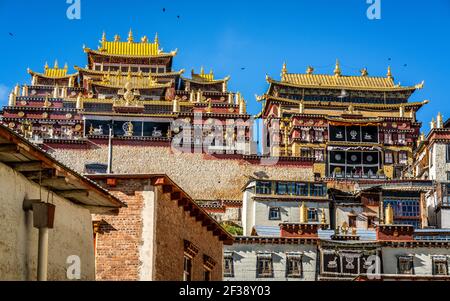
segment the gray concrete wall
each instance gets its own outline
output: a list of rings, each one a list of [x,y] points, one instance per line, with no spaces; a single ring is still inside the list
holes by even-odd
[[[0,280],[36,280],[37,268],[38,230],[33,227],[33,213],[24,211],[22,207],[24,198],[33,199],[39,199],[39,186],[32,182],[2,163],[0,163],[0,210]],[[54,195],[53,202],[56,206],[54,228],[49,230],[48,280],[67,280],[67,258],[72,255],[80,256],[81,261],[81,280],[95,280],[95,266],[92,221],[90,212],[86,209]],[[47,199],[47,191],[42,188],[42,197]]]
[[[234,272],[234,277],[225,277],[224,281],[256,281],[260,280],[265,281],[314,281],[316,277],[317,249],[316,245],[298,245],[276,244],[242,244],[236,243],[232,246],[224,246],[224,252],[233,252]],[[302,264],[303,274],[303,278],[286,278],[286,252],[302,252],[303,254]],[[264,253],[272,253],[274,276],[273,278],[257,278],[257,254],[261,252]]]

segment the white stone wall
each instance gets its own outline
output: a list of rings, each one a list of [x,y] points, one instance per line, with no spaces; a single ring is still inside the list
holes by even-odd
[[[430,167],[430,179],[435,180],[440,182],[443,181],[447,181],[447,172],[450,171],[450,163],[447,163],[446,158],[446,144],[434,143],[432,147],[432,155],[431,159],[433,163]]]
[[[277,244],[242,244],[236,243],[232,246],[225,246],[224,252],[233,252],[234,277],[224,277],[225,281],[305,281],[312,281],[316,280],[317,249],[316,245],[299,245]],[[291,252],[302,252],[303,254],[302,260],[303,278],[286,278],[286,253]],[[274,276],[273,278],[257,278],[257,253],[272,253]]]
[[[414,275],[432,275],[432,256],[447,256],[448,259],[450,259],[450,249],[446,248],[439,248],[435,247],[431,248],[401,248],[383,247],[382,252],[382,256],[383,274],[398,274],[398,268],[397,256],[413,256],[414,270]]]
[[[36,280],[37,268],[38,229],[33,227],[33,213],[24,211],[22,207],[24,198],[33,199],[39,199],[39,189],[38,185],[30,181],[1,162],[0,164],[0,280]],[[92,221],[90,212],[84,208],[58,196],[54,196],[52,204],[56,205],[54,228],[49,230],[48,263],[48,280],[67,280],[67,258],[72,255],[80,256],[81,262],[81,280],[95,280],[95,266]],[[42,196],[46,201],[47,191],[42,188]]]

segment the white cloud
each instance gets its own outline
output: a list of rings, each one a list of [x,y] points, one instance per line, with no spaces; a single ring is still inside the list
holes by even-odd
[[[9,87],[5,86],[7,85],[0,84],[0,105],[6,105],[8,102],[8,98],[10,91]]]

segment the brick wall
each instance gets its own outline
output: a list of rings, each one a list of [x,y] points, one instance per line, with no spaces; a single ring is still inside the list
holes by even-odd
[[[128,208],[122,208],[117,216],[95,216],[95,220],[103,220],[97,237],[96,254],[96,272],[97,280],[142,280],[142,265],[151,266],[152,280],[183,280],[184,240],[188,240],[198,247],[199,251],[193,262],[193,280],[203,280],[203,253],[214,259],[217,263],[212,272],[212,280],[222,280],[222,243],[215,236],[192,217],[179,206],[177,202],[170,200],[169,194],[163,194],[161,188],[150,186],[150,179],[117,179],[114,187],[106,185],[106,180],[96,180],[103,186],[108,189],[117,197],[128,204]],[[153,224],[152,235],[147,232],[147,236],[143,237],[143,218],[150,218],[143,215],[144,204],[147,200],[143,197],[143,191],[153,190],[155,194],[154,212],[156,219]],[[151,257],[143,255],[141,251],[144,240],[151,240],[153,253]],[[142,262],[145,260],[153,262]]]
[[[97,238],[96,247],[96,280],[138,280],[140,263],[139,254],[139,248],[142,242],[142,221],[141,216],[143,205],[143,201],[142,190],[148,182],[148,180],[138,179],[132,181],[124,181],[118,180],[116,187],[110,187],[100,183],[112,192],[111,193],[128,204],[128,208],[121,208],[120,213],[116,216],[95,216],[93,220],[102,220]]]

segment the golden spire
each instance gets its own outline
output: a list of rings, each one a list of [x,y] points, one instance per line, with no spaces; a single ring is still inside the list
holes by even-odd
[[[282,67],[282,71],[281,75],[282,79],[288,72],[286,62],[284,62]]]
[[[64,68],[66,71],[68,69],[68,65],[69,64],[65,63]]]
[[[385,210],[385,225],[393,225],[394,223],[394,212],[392,207],[389,203]]]
[[[59,68],[58,63],[57,59],[56,61],[55,59],[54,65],[54,69],[58,69]]]
[[[205,74],[204,69],[204,67],[202,66],[200,71],[200,75],[204,75]]]
[[[133,42],[133,35],[131,27],[130,30],[128,34],[128,39],[126,40],[130,43]]]
[[[387,74],[387,78],[392,79],[393,79],[391,68],[391,66],[388,66]]]
[[[367,68],[363,68],[361,71],[361,76],[362,76],[365,77],[363,76],[368,76],[368,72]]]
[[[114,37],[114,42],[119,42],[120,40],[120,36],[116,34]]]
[[[148,39],[147,36],[144,35],[141,39],[141,42],[144,43],[148,43]]]
[[[45,62],[44,70],[45,68],[45,70],[49,68],[48,63],[49,62]]]
[[[436,128],[436,122],[433,117],[430,123],[430,128],[431,130],[435,128]]]
[[[426,137],[425,138],[425,133],[423,132],[421,132],[420,136],[420,140],[421,142],[425,141]]]
[[[302,201],[302,205],[300,207],[300,223],[304,224],[307,223],[308,223],[308,212],[307,208],[304,201],[303,203]]]
[[[157,31],[155,35],[154,42],[155,44],[159,45],[159,39]]]
[[[106,42],[106,35],[105,31],[103,31],[102,36],[102,40],[101,41],[102,43]]]
[[[439,113],[438,111],[437,120],[437,125],[436,123],[437,128],[443,128],[443,116],[440,111]]]
[[[334,75],[336,76],[340,76],[341,75],[341,71],[340,64],[339,60],[337,58],[335,67],[334,71]]]
[[[314,68],[312,66],[308,66],[306,72],[308,74],[313,74]]]

